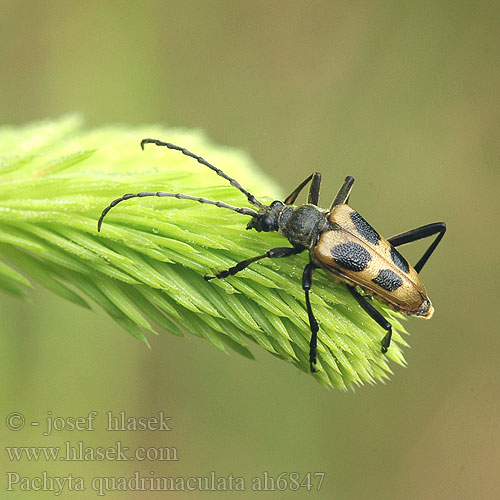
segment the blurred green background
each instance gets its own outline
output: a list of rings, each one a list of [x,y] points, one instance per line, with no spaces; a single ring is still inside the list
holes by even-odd
[[[288,191],[315,169],[323,172],[322,205],[328,206],[346,174],[358,179],[350,203],[386,236],[440,219],[449,223],[445,239],[422,273],[437,312],[430,322],[411,319],[407,369],[395,366],[392,381],[346,393],[325,390],[307,375],[255,348],[256,361],[223,354],[201,340],[164,335],[151,339],[152,351],[130,337],[100,310],[84,311],[38,288],[27,302],[0,295],[0,374],[2,419],[13,410],[23,413],[28,421],[54,416],[86,416],[92,409],[100,413],[95,431],[43,436],[37,427],[11,433],[2,423],[2,491],[9,471],[32,477],[44,471],[53,476],[85,476],[89,490],[91,477],[145,475],[190,477],[210,474],[242,476],[247,482],[242,498],[399,499],[496,499],[500,488],[500,340],[498,322],[498,234],[500,86],[499,46],[500,10],[497,2],[397,1],[319,1],[299,2],[165,1],[49,2],[1,0],[0,5],[0,123],[15,124],[82,111],[89,127],[110,123],[139,124],[154,123],[203,129],[214,142],[247,150],[256,162]],[[61,446],[69,440],[91,446],[176,446],[179,461],[130,463],[107,461],[60,463],[8,459],[3,446]],[[252,492],[251,477],[268,474],[326,472],[321,491]],[[139,416],[170,415],[173,432],[104,432],[104,416],[109,410]],[[109,492],[108,498],[236,498],[237,492],[182,492],[173,493]],[[53,498],[53,492],[20,493],[0,494],[4,498]],[[403,250],[413,262],[426,246],[423,242]],[[66,493],[60,498],[93,498],[94,491]]]

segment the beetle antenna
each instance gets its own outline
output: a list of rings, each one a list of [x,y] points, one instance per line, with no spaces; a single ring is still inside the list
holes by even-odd
[[[237,181],[226,174],[221,170],[208,162],[203,158],[193,153],[182,147],[155,139],[146,138],[141,141],[141,147],[144,151],[144,145],[151,143],[160,146],[164,146],[170,149],[179,151],[183,154],[197,160],[200,163],[214,171],[220,176],[229,181],[232,186],[235,187],[246,196],[248,200],[251,204],[260,208],[263,207],[262,203],[257,200],[256,197],[240,185]]]
[[[104,209],[98,221],[98,231],[100,231],[102,224],[104,218],[111,209],[119,203],[128,199],[138,197],[140,198],[152,196],[161,197],[173,197],[175,198],[196,201],[201,203],[214,205],[221,208],[229,209],[241,214],[253,217],[259,215],[256,211],[250,208],[242,207],[236,207],[225,203],[221,201],[213,201],[205,198],[192,196],[179,193],[169,193],[167,192],[160,191],[156,192],[145,192],[126,194],[121,197],[114,200]]]

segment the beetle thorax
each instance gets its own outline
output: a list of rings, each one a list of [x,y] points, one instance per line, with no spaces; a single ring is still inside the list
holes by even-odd
[[[318,236],[324,228],[327,223],[326,216],[327,212],[311,204],[306,204],[295,208],[287,207],[281,217],[279,228],[279,232],[285,236],[294,247],[301,246],[306,248],[310,248],[316,244]]]
[[[285,205],[280,201],[274,201],[268,206],[261,208],[257,216],[252,219],[247,226],[247,229],[254,229],[260,232],[266,232],[277,231],[286,237],[294,247],[301,247],[308,248],[316,244],[318,236],[327,223],[326,217],[327,213],[316,206],[309,204],[296,207]]]

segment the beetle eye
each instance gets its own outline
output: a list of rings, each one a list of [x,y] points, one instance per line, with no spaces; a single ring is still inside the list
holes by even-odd
[[[265,231],[269,231],[270,226],[272,225],[272,221],[271,217],[267,216],[268,217],[264,217],[261,222],[262,229]]]

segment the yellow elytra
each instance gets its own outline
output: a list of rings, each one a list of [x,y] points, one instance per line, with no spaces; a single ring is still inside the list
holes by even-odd
[[[380,235],[354,210],[346,204],[336,206],[328,215],[328,221],[334,226],[321,234],[318,242],[313,248],[312,257],[319,266],[342,281],[359,286],[396,310],[406,314],[430,318],[434,312],[424,285],[417,272],[396,249],[393,245]],[[342,248],[351,251],[350,255],[343,255]],[[357,218],[358,226],[353,222],[353,218]]]

